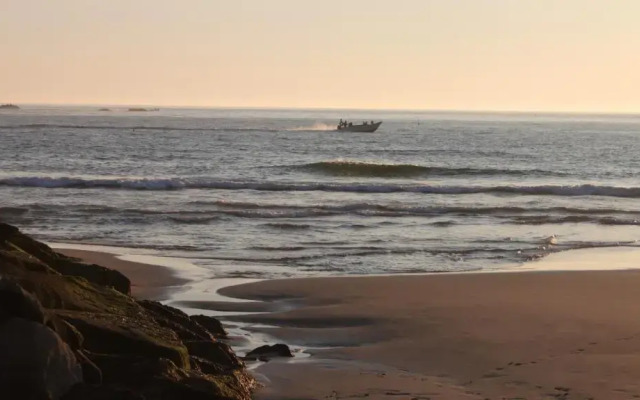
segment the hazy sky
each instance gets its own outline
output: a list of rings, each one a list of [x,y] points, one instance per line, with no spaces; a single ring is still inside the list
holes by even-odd
[[[481,110],[526,110],[640,112],[640,0],[245,0],[0,0],[0,102],[179,105],[188,106],[323,107]]]

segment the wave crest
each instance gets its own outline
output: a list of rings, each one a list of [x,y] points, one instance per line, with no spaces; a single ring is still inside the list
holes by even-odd
[[[533,169],[529,170],[496,169],[488,168],[463,168],[447,167],[425,166],[413,164],[401,164],[370,162],[347,160],[331,160],[292,166],[295,169],[313,173],[334,176],[382,177],[403,177],[407,178],[425,176],[438,176],[442,177],[453,176],[498,176],[502,175],[515,176],[547,175],[560,176],[565,174],[556,172]]]
[[[567,186],[553,185],[520,186],[516,185],[482,186],[433,185],[425,184],[387,184],[300,182],[241,181],[204,178],[185,178],[131,179],[113,178],[91,179],[67,177],[14,177],[0,179],[0,186],[19,187],[63,188],[98,188],[132,190],[170,190],[193,189],[249,190],[270,191],[312,191],[366,193],[397,193],[450,194],[454,195],[471,194],[551,195],[556,196],[599,196],[633,198],[640,198],[640,187],[628,187],[606,186],[588,184]]]

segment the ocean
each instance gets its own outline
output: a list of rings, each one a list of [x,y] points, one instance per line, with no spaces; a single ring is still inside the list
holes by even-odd
[[[100,112],[97,107],[27,106],[20,110],[0,110],[0,220],[19,226],[24,232],[47,242],[126,247],[142,254],[186,258],[217,277],[273,278],[297,276],[412,273],[517,269],[548,254],[571,249],[638,245],[640,230],[640,116],[323,110],[162,109],[148,112],[131,112],[122,107]],[[376,133],[335,132],[338,119],[384,121]]]

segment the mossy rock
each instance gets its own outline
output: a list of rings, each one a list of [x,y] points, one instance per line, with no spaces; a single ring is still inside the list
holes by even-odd
[[[137,303],[145,308],[153,317],[157,323],[176,332],[176,333],[182,341],[204,340],[209,341],[213,340],[214,336],[204,327],[190,317],[185,313],[172,307],[164,305],[158,302],[144,300]]]
[[[40,303],[42,313],[35,319],[47,325],[75,353],[86,379],[66,394],[63,400],[120,398],[130,400],[226,399],[249,400],[255,383],[242,363],[228,346],[214,339],[224,331],[219,321],[209,317],[191,317],[179,310],[156,302],[138,301],[129,296],[129,280],[120,273],[101,266],[86,264],[54,252],[51,248],[19,232],[15,227],[0,222],[0,276],[8,277],[24,290],[22,298],[33,297]],[[14,292],[8,291],[4,299],[9,306],[1,310],[0,318],[22,318],[32,316],[12,298]]]
[[[63,275],[77,276],[82,277],[93,283],[104,286],[112,287],[124,294],[130,294],[130,283],[129,279],[119,272],[108,268],[92,264],[83,263],[71,258],[55,252],[50,247],[23,234],[16,228],[8,224],[0,223],[0,241],[5,242],[3,247],[8,250],[12,250],[16,253],[24,255],[23,259],[33,261],[37,260]]]
[[[209,331],[214,337],[219,338],[223,338],[227,337],[227,333],[224,328],[221,322],[217,319],[213,317],[202,315],[194,315],[190,316],[191,320],[195,321],[201,325]]]
[[[28,273],[16,278],[25,289],[35,295],[45,308],[108,313],[123,315],[139,314],[144,310],[136,303],[134,299],[111,288],[92,284],[83,278],[75,276],[52,275]]]
[[[186,369],[190,369],[189,356],[187,350],[174,332],[159,326],[152,320],[144,318],[135,318],[110,314],[102,314],[82,312],[58,311],[56,314],[75,327],[84,336],[84,348],[93,353],[122,354],[128,354],[139,355],[154,358],[165,358],[170,360],[180,367]]]

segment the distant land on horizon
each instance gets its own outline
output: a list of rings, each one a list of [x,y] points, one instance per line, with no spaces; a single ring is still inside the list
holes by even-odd
[[[344,111],[387,112],[430,113],[467,114],[517,114],[530,115],[534,114],[545,115],[605,115],[628,116],[640,116],[640,111],[583,110],[529,110],[507,109],[465,109],[407,108],[368,108],[346,107],[308,107],[286,106],[218,106],[186,105],[165,105],[141,103],[137,104],[83,103],[46,103],[24,102],[3,103],[24,107],[94,107],[99,109],[114,108],[120,108],[126,110],[134,108],[141,108],[157,110],[162,109],[231,110],[260,110],[269,111],[290,110],[313,111]]]

